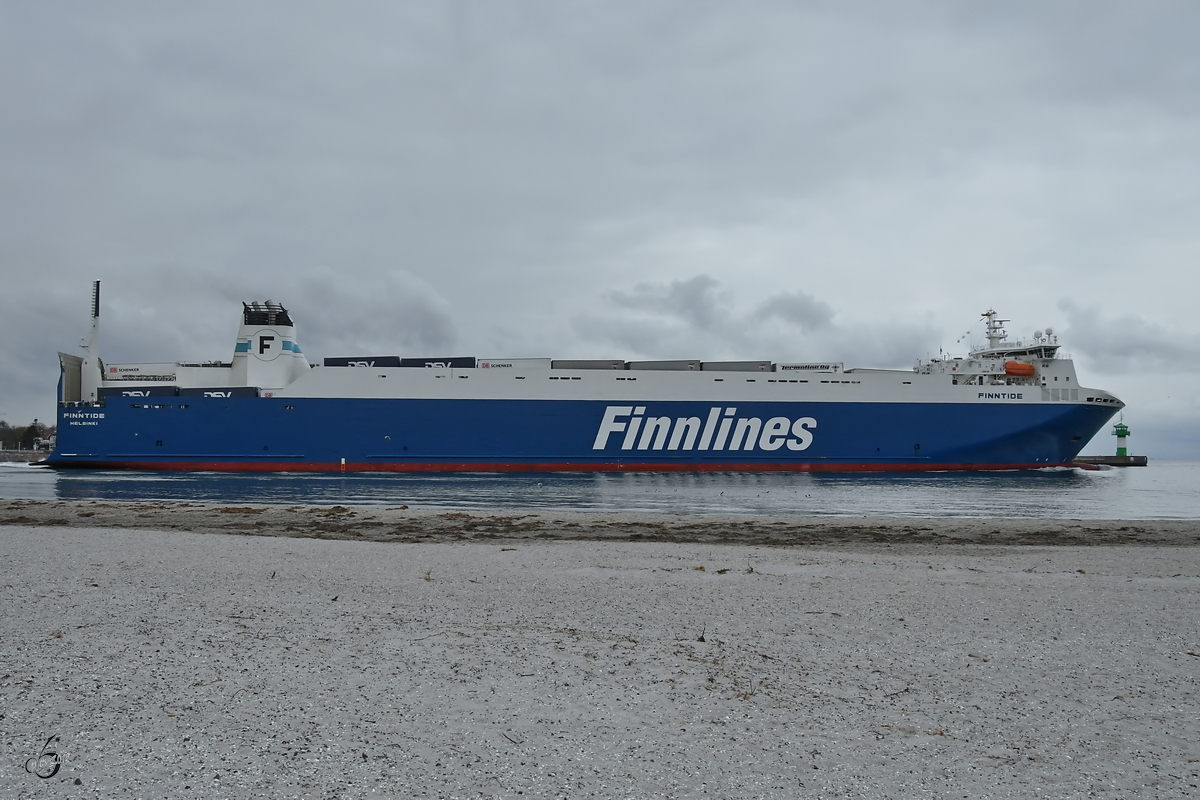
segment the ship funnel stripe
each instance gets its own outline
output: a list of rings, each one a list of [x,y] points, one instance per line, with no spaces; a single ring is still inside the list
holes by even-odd
[[[282,350],[298,354],[302,352],[300,344],[285,340],[281,344]],[[235,345],[235,353],[249,353],[251,350],[251,342],[240,342]]]

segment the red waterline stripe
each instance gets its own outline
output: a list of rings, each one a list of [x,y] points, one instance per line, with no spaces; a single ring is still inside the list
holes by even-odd
[[[48,462],[52,467],[176,471],[256,472],[588,472],[915,472],[1022,470],[1055,467],[1090,468],[1078,463],[1044,463],[922,464],[836,463],[717,463],[712,464],[589,462],[449,462],[338,463],[220,462],[148,461],[97,461],[83,462]]]

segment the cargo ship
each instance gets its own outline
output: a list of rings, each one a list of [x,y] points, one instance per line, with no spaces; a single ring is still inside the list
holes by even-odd
[[[83,356],[59,353],[58,444],[45,463],[58,468],[243,471],[904,471],[1025,469],[1066,466],[1124,404],[1112,394],[1080,385],[1071,359],[1060,355],[1058,339],[1049,328],[1024,341],[1010,341],[995,310],[983,313],[986,343],[964,356],[924,359],[908,370],[847,368],[840,362],[815,362],[438,357],[375,355],[328,357],[313,365],[301,349],[290,311],[275,301],[245,303],[230,361],[128,364],[104,362],[99,353],[100,290],[96,281],[92,294],[92,333]]]

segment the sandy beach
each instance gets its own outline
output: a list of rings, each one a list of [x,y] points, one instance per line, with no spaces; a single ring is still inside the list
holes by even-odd
[[[1117,545],[1200,546],[1200,520],[1102,520],[822,517],[794,517],[686,515],[600,511],[535,511],[499,513],[410,509],[406,506],[293,506],[154,501],[140,502],[65,500],[0,500],[0,525],[137,529],[386,542],[624,541],[794,546],[935,545],[1040,545],[1109,546]]]
[[[0,504],[3,614],[0,633],[0,797],[867,797],[1196,797],[1200,783],[1200,552],[1196,522],[1139,522],[724,519],[587,514],[496,515],[380,509],[8,501]]]

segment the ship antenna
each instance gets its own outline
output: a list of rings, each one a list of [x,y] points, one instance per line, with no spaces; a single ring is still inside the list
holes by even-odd
[[[981,314],[987,320],[986,325],[986,337],[988,341],[988,350],[995,349],[1003,342],[1008,333],[1002,327],[1004,323],[1010,320],[998,319],[997,314],[993,309],[989,309]]]

